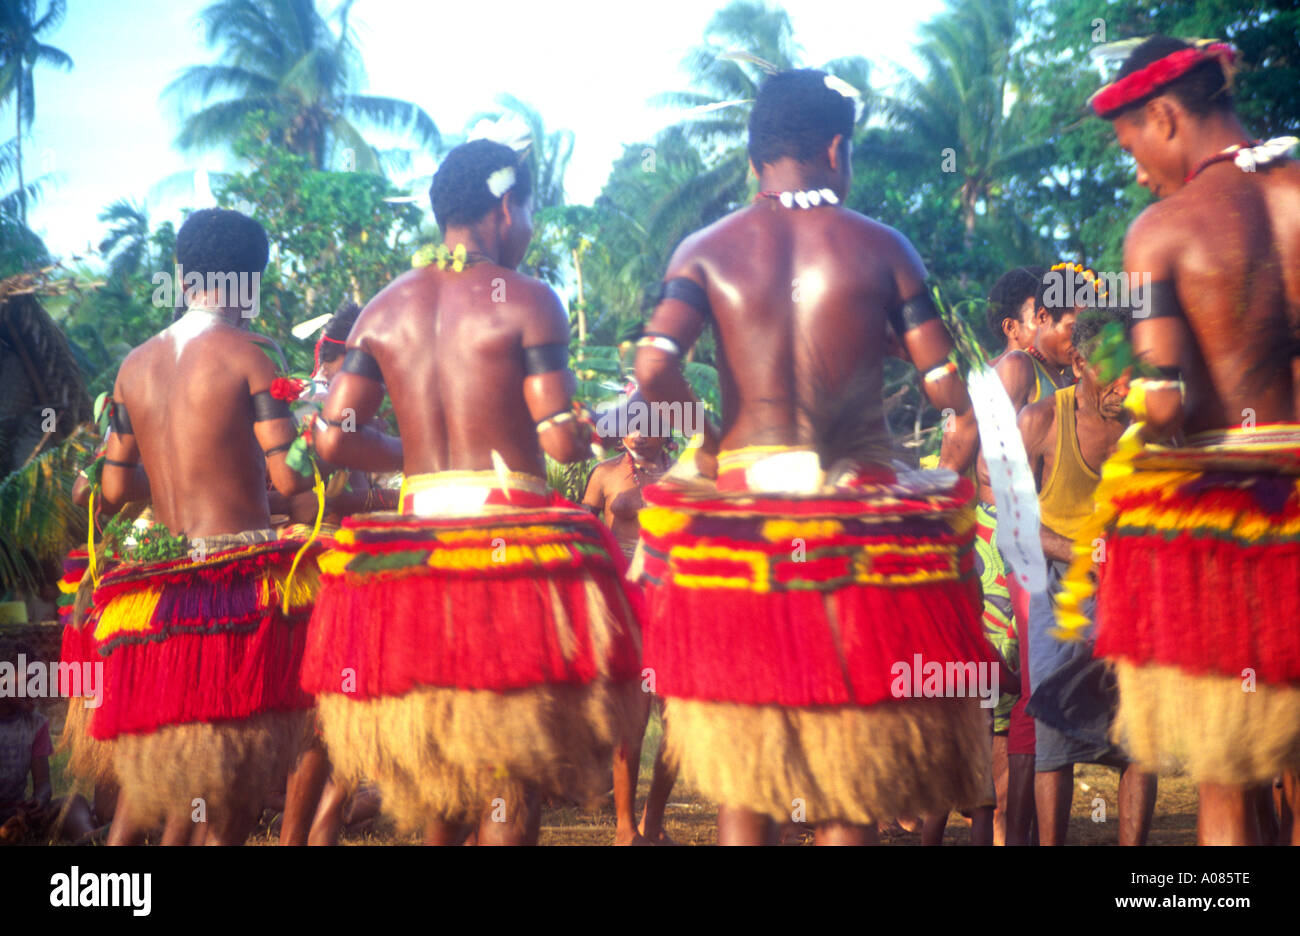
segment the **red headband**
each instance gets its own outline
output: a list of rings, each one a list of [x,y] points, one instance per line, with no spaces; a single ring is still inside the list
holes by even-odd
[[[320,352],[322,344],[327,341],[343,345],[346,345],[346,341],[331,338],[322,333],[315,346],[314,353],[314,360],[315,368],[313,371],[313,375],[319,372],[320,366]]]
[[[1147,96],[1160,87],[1174,81],[1201,63],[1208,61],[1218,61],[1221,65],[1235,62],[1235,51],[1230,45],[1223,43],[1214,43],[1202,48],[1191,48],[1179,50],[1153,62],[1145,67],[1101,88],[1088,100],[1096,115],[1103,118]]]

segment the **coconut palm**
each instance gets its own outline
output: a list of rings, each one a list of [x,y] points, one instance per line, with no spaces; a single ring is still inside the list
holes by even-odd
[[[714,15],[706,28],[703,43],[693,48],[682,61],[695,90],[662,94],[653,99],[658,105],[689,109],[679,125],[686,138],[698,146],[704,161],[703,170],[685,182],[661,207],[666,213],[680,215],[694,204],[706,209],[693,227],[699,227],[740,203],[748,192],[749,162],[745,146],[749,109],[767,72],[802,66],[802,52],[794,37],[788,14],[783,9],[770,7],[759,0],[734,0]],[[848,56],[824,64],[822,68],[859,92],[859,120],[870,111],[869,62],[860,56]],[[713,211],[720,204],[725,206],[722,212]]]
[[[149,220],[146,208],[126,198],[122,198],[102,210],[98,216],[98,220],[112,224],[112,228],[99,244],[99,252],[108,261],[111,276],[117,279],[138,271],[148,257],[150,246]]]
[[[363,138],[358,124],[409,134],[418,145],[432,149],[439,144],[439,133],[430,116],[417,105],[398,99],[356,93],[365,80],[361,57],[347,19],[353,0],[345,0],[335,15],[337,33],[317,10],[313,0],[217,0],[200,13],[209,44],[222,46],[219,64],[190,66],[163,91],[183,106],[193,101],[207,101],[219,91],[231,94],[185,116],[176,144],[184,150],[229,145],[239,137],[247,116],[260,110],[276,117],[284,145],[291,151],[308,157],[314,168],[323,169],[335,162],[360,171],[380,172],[381,154]]]
[[[16,152],[14,163],[17,179],[18,220],[24,228],[27,223],[28,188],[24,179],[21,144],[24,131],[30,129],[35,115],[34,71],[37,65],[48,65],[68,69],[72,68],[72,59],[64,51],[40,41],[42,37],[58,27],[66,12],[65,0],[51,0],[44,15],[38,15],[38,0],[6,0],[0,7],[0,102],[13,96],[15,108],[15,141]]]
[[[891,143],[874,154],[898,165],[933,165],[955,179],[966,244],[969,248],[981,209],[992,211],[1009,178],[1044,167],[1050,155],[1051,144],[1026,132],[1026,103],[1016,97],[1014,44],[1018,33],[1017,0],[950,0],[950,8],[918,28],[922,39],[915,52],[926,67],[920,76],[904,70],[899,91],[883,103],[896,130]]]

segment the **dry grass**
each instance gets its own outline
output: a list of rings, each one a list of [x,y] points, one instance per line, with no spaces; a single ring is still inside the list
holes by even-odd
[[[1116,815],[1118,772],[1109,768],[1087,765],[1076,768],[1074,797],[1069,834],[1070,844],[1115,845],[1119,828]],[[609,845],[614,840],[615,822],[612,798],[607,797],[599,811],[585,811],[575,808],[547,808],[543,815],[540,845]],[[1192,782],[1180,777],[1161,779],[1150,841],[1151,845],[1195,845],[1197,796]],[[665,830],[680,845],[716,845],[716,806],[680,782],[671,795],[665,817]],[[419,844],[418,835],[399,836],[391,825],[382,821],[370,830],[344,834],[343,845]],[[649,786],[654,754],[658,747],[661,729],[657,714],[652,716],[643,751],[638,804],[643,803]],[[969,845],[970,822],[954,812],[950,817],[944,840],[944,845]],[[895,826],[881,837],[885,844],[920,845],[920,833],[908,833]],[[68,782],[63,773],[67,754],[52,759],[52,776],[57,796],[67,791]],[[248,844],[269,845],[276,842],[277,830],[274,821],[262,826]],[[55,736],[62,726],[64,703],[44,707]],[[1092,821],[1093,799],[1099,796],[1106,801],[1107,822]],[[789,844],[810,844],[811,830],[790,837]]]

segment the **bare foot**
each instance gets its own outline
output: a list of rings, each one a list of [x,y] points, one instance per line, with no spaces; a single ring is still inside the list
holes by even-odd
[[[621,831],[616,832],[616,836],[613,844],[616,846],[650,846],[654,844],[642,835],[639,830],[633,829],[629,835],[627,832]]]

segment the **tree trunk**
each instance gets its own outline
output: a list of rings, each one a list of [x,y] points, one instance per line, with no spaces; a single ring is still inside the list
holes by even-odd
[[[580,250],[575,248],[571,252],[576,274],[578,327],[579,331],[579,345],[585,345],[586,335],[585,299]]]
[[[27,227],[27,201],[23,169],[22,146],[21,140],[23,111],[22,107],[24,84],[20,61],[18,71],[16,93],[16,155],[17,177],[20,212],[20,220],[23,227]]]

